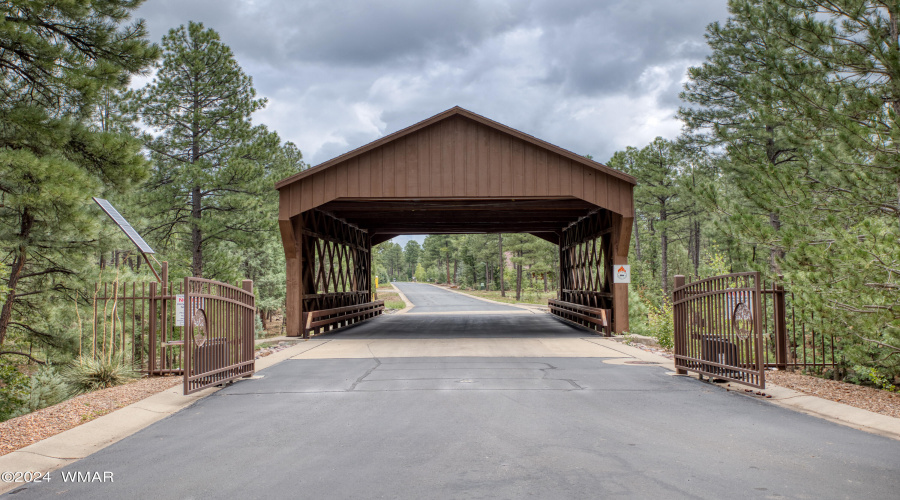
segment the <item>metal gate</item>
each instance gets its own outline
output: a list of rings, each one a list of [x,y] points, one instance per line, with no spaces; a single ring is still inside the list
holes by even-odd
[[[685,276],[676,276],[673,296],[674,318],[674,341],[676,371],[681,374],[691,371],[717,379],[725,379],[760,388],[765,388],[765,360],[763,354],[763,331],[760,318],[764,315],[760,303],[761,291],[760,272],[750,272],[718,276],[685,284]]]
[[[185,300],[184,315],[185,334],[184,379],[184,394],[187,395],[209,387],[252,375],[255,370],[255,336],[254,331],[256,310],[251,280],[244,280],[242,288],[201,278],[187,277],[184,283]]]

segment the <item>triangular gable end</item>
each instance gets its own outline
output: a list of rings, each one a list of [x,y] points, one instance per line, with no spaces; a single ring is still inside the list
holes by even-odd
[[[454,108],[276,183],[282,199],[279,219],[284,220],[338,198],[416,199],[427,198],[547,198],[570,197],[579,198],[627,217],[633,216],[632,191],[635,181],[633,177],[458,107]]]

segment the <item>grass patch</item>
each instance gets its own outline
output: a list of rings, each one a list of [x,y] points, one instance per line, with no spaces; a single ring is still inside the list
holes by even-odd
[[[393,309],[397,310],[405,308],[406,304],[401,300],[385,300],[385,309]]]
[[[506,297],[502,297],[499,291],[469,290],[459,289],[458,291],[471,295],[501,302],[513,304],[520,303],[546,305],[548,299],[556,299],[557,296],[556,291],[540,292],[522,291],[521,300],[515,301],[515,290],[511,291],[507,290]]]

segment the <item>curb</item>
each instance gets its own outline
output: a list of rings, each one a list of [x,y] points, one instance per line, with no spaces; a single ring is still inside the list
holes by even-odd
[[[752,387],[734,382],[718,383],[706,382],[713,386],[747,397],[819,418],[841,425],[896,440],[900,440],[900,419],[858,408],[845,404],[810,395],[791,389],[768,383],[763,391],[755,388],[747,392]],[[655,362],[675,373],[674,361],[646,351],[617,342],[617,346],[606,346],[642,361]],[[690,372],[686,375],[672,375],[699,379],[698,374]],[[622,364],[622,361],[607,360],[603,363]],[[762,392],[772,398],[757,396],[755,392]],[[582,339],[596,344],[593,338]]]
[[[400,287],[392,286],[396,291],[401,299],[405,304],[404,308],[392,314],[404,314],[414,307],[414,305],[405,295],[399,288]]]
[[[0,471],[40,472],[45,473],[54,471],[84,458],[192,405],[197,401],[218,392],[220,388],[210,388],[184,397],[183,386],[179,385],[153,395],[83,424],[17,450],[0,457]],[[263,358],[256,360],[256,373],[313,348],[331,340],[308,340]],[[24,483],[10,483],[0,482],[0,495],[26,484]]]

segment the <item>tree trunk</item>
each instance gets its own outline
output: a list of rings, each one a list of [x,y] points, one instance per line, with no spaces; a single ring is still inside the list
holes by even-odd
[[[458,283],[458,260],[454,259],[453,272],[453,282],[454,284]]]
[[[202,249],[202,232],[199,225],[202,214],[201,186],[195,185],[191,191],[192,203],[191,215],[192,219],[191,231],[192,241],[192,273],[194,277],[202,277],[203,264]],[[195,164],[201,159],[200,148],[199,125],[197,122],[197,114],[201,109],[198,92],[196,87],[193,92],[192,113],[193,118],[192,127],[192,139],[191,164]]]
[[[545,272],[546,273],[542,273],[543,281],[543,286],[545,294],[547,291],[548,293],[548,286],[547,273]]]
[[[449,287],[450,284],[450,262],[449,257],[446,261],[446,282]]]
[[[500,286],[501,296],[506,298],[505,291],[505,267],[502,242],[502,234],[498,234],[499,250],[499,256]]]
[[[202,247],[202,232],[199,226],[199,222],[201,218],[201,192],[199,187],[195,187],[192,191],[192,208],[191,215],[193,222],[191,226],[192,246],[192,273],[194,277],[202,277],[203,264]]]
[[[259,316],[262,324],[263,330],[266,330],[268,327],[267,317],[267,313],[261,309],[259,311]]]
[[[516,291],[515,298],[518,303],[521,299],[522,281],[523,267],[521,263],[518,264],[515,264],[516,272],[516,288],[515,293]]]
[[[770,250],[770,270],[776,275],[780,274],[780,267],[778,263],[778,259],[783,259],[785,255],[784,250],[773,245]],[[780,230],[782,225],[779,215],[773,212],[769,214],[770,224],[773,229],[777,234]]]
[[[633,221],[634,228],[634,232],[635,250],[636,258],[639,262],[642,259],[641,252],[639,233],[639,229],[638,218],[634,216],[634,223]]]
[[[668,272],[667,249],[668,245],[667,228],[665,223],[667,219],[667,212],[664,204],[660,211],[660,222],[662,222],[662,226],[660,229],[660,241],[661,245],[660,249],[661,257],[661,284],[665,295],[668,295],[669,291],[668,282]]]
[[[2,346],[5,340],[9,325],[11,321],[12,311],[16,296],[16,290],[20,276],[27,260],[27,247],[24,242],[28,240],[34,222],[34,218],[28,209],[25,209],[22,215],[19,237],[22,242],[17,249],[17,254],[10,268],[10,275],[7,284],[7,289],[6,300],[0,310],[0,346]]]

